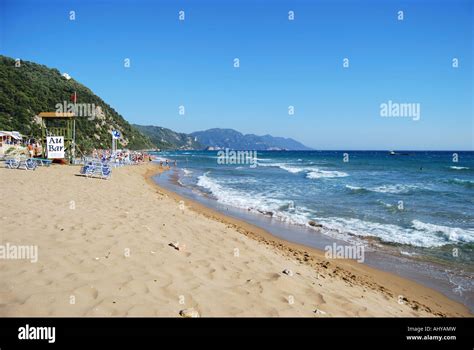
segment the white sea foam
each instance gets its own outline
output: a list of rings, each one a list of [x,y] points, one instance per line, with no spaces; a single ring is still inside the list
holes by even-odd
[[[219,178],[219,180],[211,180],[216,182],[220,184],[220,185],[224,187],[228,187],[229,185],[233,185],[257,183],[259,181],[255,178],[246,176],[247,177],[230,178],[232,177]]]
[[[381,200],[376,201],[386,208],[391,209],[396,208],[396,205],[394,204],[387,203]]]
[[[228,186],[229,182],[223,183],[209,177],[209,173],[206,173],[198,178],[197,185],[206,189],[215,197],[218,202],[257,213],[268,214],[273,218],[289,224],[302,225],[306,225],[309,220],[305,208],[299,208],[297,207],[290,211],[279,210],[284,207],[288,209],[289,201],[268,197],[258,193],[244,192],[233,189]]]
[[[458,170],[466,170],[470,169],[469,167],[457,166],[450,166],[451,169]]]
[[[345,185],[346,188],[353,190],[361,190],[365,188],[362,187],[349,185]]]
[[[413,227],[419,231],[425,232],[431,235],[440,235],[446,238],[451,242],[464,242],[462,243],[474,242],[474,229],[464,229],[455,227],[451,227],[426,223],[424,223],[418,220],[413,220],[412,223]]]
[[[308,170],[306,168],[290,166],[285,165],[281,165],[280,168],[287,171],[291,173],[297,173]]]
[[[312,170],[312,168],[297,166],[290,165],[286,163],[258,163],[258,166],[267,167],[277,167],[288,172],[293,173],[298,173],[304,171]]]
[[[184,176],[186,176],[186,177],[191,175],[193,173],[192,171],[185,168],[183,168]]]
[[[306,178],[311,179],[329,178],[344,177],[348,176],[348,174],[340,171],[324,170],[316,168],[313,166],[301,166],[289,163],[266,163],[260,164],[259,162],[259,166],[266,167],[277,167],[290,173],[295,174],[303,172],[307,173],[306,174]]]
[[[315,212],[302,206],[297,205],[289,209],[289,201],[276,198],[271,198],[266,194],[256,193],[249,191],[242,191],[234,189],[228,179],[213,179],[208,172],[198,178],[197,185],[208,190],[220,203],[258,213],[262,213],[285,223],[309,227],[308,222],[313,219],[322,225],[322,232],[326,234],[344,239],[350,239],[355,236],[360,238],[369,237],[375,237],[386,243],[394,243],[422,247],[438,247],[449,244],[474,242],[474,229],[467,229],[437,225],[413,220],[410,227],[403,227],[398,225],[374,222],[353,218],[343,218],[337,217],[321,218],[315,217]]]
[[[367,191],[381,193],[398,194],[402,194],[411,192],[416,190],[427,189],[429,188],[423,185],[407,184],[389,184],[387,185],[382,185],[374,187],[366,187],[350,185],[345,185],[346,188],[355,192],[362,192]]]
[[[324,227],[342,234],[349,234],[361,237],[375,237],[381,239],[382,241],[421,246],[431,246],[432,242],[425,237],[418,237],[411,235],[409,231],[402,228],[396,225],[376,223],[353,218],[345,218],[331,217],[329,218],[320,218],[318,221],[324,225]]]
[[[461,179],[456,178],[452,180],[448,180],[447,182],[458,185],[460,185],[464,186],[468,188],[474,188],[474,181]]]
[[[368,192],[369,190],[363,187],[358,186],[348,185],[346,183],[345,187],[350,190],[354,193]]]
[[[331,178],[344,177],[348,176],[348,174],[344,172],[338,171],[332,171],[316,169],[311,171],[305,176],[310,179]]]
[[[329,218],[320,218],[316,220],[324,225],[324,227],[342,234],[346,233],[357,236],[366,237],[375,237],[385,242],[403,244],[422,247],[439,247],[444,245],[465,242],[474,242],[474,230],[468,229],[454,228],[424,223],[418,220],[414,220],[411,227],[407,228],[391,224],[385,224],[361,220],[354,218],[342,218],[333,217]]]
[[[206,189],[215,197],[218,202],[244,209],[255,208],[268,212],[276,210],[284,202],[272,201],[261,194],[248,192],[243,192],[230,188],[227,184],[220,183],[216,180],[209,177],[209,173],[205,173],[204,175],[198,177],[197,185]]]
[[[377,192],[382,193],[392,193],[394,194],[407,193],[411,191],[419,188],[419,187],[415,185],[403,184],[396,184],[394,185],[384,185],[372,188],[368,188],[369,191]]]

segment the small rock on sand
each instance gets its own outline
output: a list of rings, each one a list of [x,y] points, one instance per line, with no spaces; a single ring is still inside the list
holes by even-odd
[[[180,316],[184,317],[185,318],[196,318],[200,317],[199,313],[194,308],[190,308],[188,309],[184,309],[179,311]]]
[[[186,245],[185,244],[181,244],[178,242],[173,242],[168,245],[176,249],[177,250],[182,251],[186,249]]]
[[[281,272],[284,274],[285,274],[289,276],[293,276],[293,272],[292,271],[288,269],[285,269]]]
[[[324,315],[327,313],[321,310],[317,309],[314,311],[315,314]]]

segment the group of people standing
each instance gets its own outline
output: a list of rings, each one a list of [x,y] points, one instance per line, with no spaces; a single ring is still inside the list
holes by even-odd
[[[99,159],[104,162],[112,161],[116,161],[120,163],[125,163],[129,162],[134,163],[140,163],[151,159],[150,155],[145,152],[134,151],[124,150],[113,153],[110,149],[94,149],[92,152],[92,157]]]
[[[160,160],[160,167],[163,167],[164,164],[166,167],[170,167],[170,163],[168,159],[166,159],[163,163],[163,160]],[[174,160],[173,164],[176,168],[177,164],[177,162],[178,161]]]
[[[31,141],[32,142],[28,142],[26,146],[27,146],[28,151],[30,158],[36,157],[40,157],[42,154],[42,147],[40,143],[39,142]]]

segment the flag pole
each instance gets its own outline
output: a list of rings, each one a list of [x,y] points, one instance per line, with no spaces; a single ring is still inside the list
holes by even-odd
[[[78,92],[74,91],[74,109],[73,128],[73,160],[75,163],[76,153],[76,121],[77,103],[77,93]]]

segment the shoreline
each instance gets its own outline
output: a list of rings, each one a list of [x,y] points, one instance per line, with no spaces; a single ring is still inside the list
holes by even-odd
[[[321,268],[327,269],[332,266],[332,273],[336,276],[338,276],[345,280],[349,279],[355,281],[353,272],[363,275],[371,280],[368,284],[373,288],[375,286],[383,293],[392,297],[408,290],[404,285],[408,283],[413,284],[415,288],[409,290],[415,295],[411,297],[418,299],[405,301],[411,307],[415,310],[424,307],[426,311],[432,312],[430,308],[423,305],[416,300],[426,300],[430,299],[426,295],[432,295],[439,296],[459,305],[467,311],[468,315],[473,316],[466,306],[459,302],[451,299],[440,292],[398,275],[347,259],[338,259],[332,263],[327,261],[322,250],[286,240],[273,235],[265,229],[243,220],[226,215],[195,200],[188,198],[161,186],[155,182],[152,178],[160,173],[149,170],[145,175],[145,180],[161,192],[169,196],[178,202],[183,201],[192,210],[211,219],[225,224],[230,225],[240,233],[278,251],[287,257],[295,258],[299,263],[308,265],[317,270]],[[384,280],[385,285],[389,284],[389,288],[379,285],[375,279],[380,280]],[[367,285],[364,280],[363,285]],[[440,314],[437,316],[446,316]]]
[[[3,194],[11,200],[0,203],[1,244],[35,244],[40,255],[36,264],[25,260],[0,260],[0,316],[155,316],[178,317],[183,309],[194,308],[202,317],[225,316],[253,317],[257,316],[328,317],[423,317],[438,316],[473,317],[465,306],[448,298],[440,293],[403,278],[350,261],[341,260],[329,261],[319,251],[282,240],[255,226],[226,216],[160,187],[151,178],[160,171],[159,165],[151,163],[114,169],[110,180],[84,178],[77,175],[79,167],[54,165],[32,171],[0,169],[0,180],[5,186]],[[169,246],[177,242],[180,250]]]
[[[170,167],[170,170],[152,178],[156,183],[163,188],[200,204],[226,217],[230,217],[263,230],[267,234],[274,238],[279,239],[285,242],[298,245],[304,249],[309,247],[323,254],[329,245],[331,247],[335,244],[339,246],[346,246],[348,241],[332,236],[328,236],[319,230],[290,224],[286,224],[268,217],[262,213],[251,212],[226,204],[221,204],[215,199],[204,192],[196,190],[182,184],[180,180],[179,169]],[[372,239],[368,236],[363,265],[368,266],[378,271],[383,271],[414,282],[441,293],[448,298],[463,305],[473,314],[474,308],[472,301],[472,293],[467,292],[460,294],[456,293],[454,288],[458,288],[451,278],[451,266],[445,263],[417,257],[405,257],[396,249],[388,245],[377,244],[377,239]],[[470,278],[462,269],[455,271],[463,274],[463,278]],[[338,261],[348,261],[348,259],[338,259]]]

